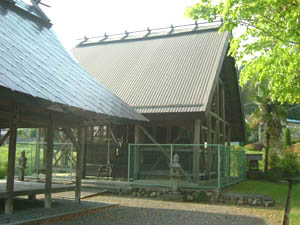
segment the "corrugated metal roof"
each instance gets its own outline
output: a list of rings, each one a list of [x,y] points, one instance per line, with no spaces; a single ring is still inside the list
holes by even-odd
[[[118,97],[112,93],[78,64],[72,55],[61,45],[53,31],[32,18],[32,12],[27,16],[23,6],[11,5],[6,2],[1,2],[0,7],[0,85],[9,89],[30,95],[64,105],[109,116],[140,121],[147,120],[125,103]]]
[[[169,33],[161,35],[157,34],[136,38],[129,37],[124,39],[114,40],[107,38],[101,41],[87,40],[72,50],[72,52],[79,62],[86,70],[100,81],[114,93],[127,103],[132,106],[140,113],[190,112],[194,112],[205,111],[208,104],[209,98],[213,84],[225,56],[228,45],[229,33],[218,34],[218,29],[220,27],[215,25],[211,27],[201,27]]]

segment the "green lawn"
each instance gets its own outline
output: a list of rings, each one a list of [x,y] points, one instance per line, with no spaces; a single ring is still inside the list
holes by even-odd
[[[21,155],[21,152],[24,150],[26,152],[27,164],[27,168],[25,171],[25,175],[30,175],[34,173],[35,169],[35,164],[36,144],[34,143],[17,143],[16,150],[16,167],[18,164],[18,159]],[[7,170],[8,152],[8,145],[5,145],[0,147],[0,179],[4,178],[7,174]],[[43,150],[43,145],[41,145],[40,156],[40,168],[44,167],[43,166],[43,155],[44,157]],[[59,153],[53,158],[59,158],[61,153]],[[77,153],[73,152],[73,157],[76,158],[76,154]],[[19,174],[18,173],[17,168],[15,171],[15,175]],[[57,160],[53,159],[53,163]]]
[[[276,204],[275,208],[280,209],[283,217],[284,210],[287,194],[288,188],[288,184],[265,181],[251,180],[246,181],[242,182],[226,189],[225,191],[239,193],[263,194],[271,197],[275,200]],[[290,219],[290,224],[295,225],[300,224],[300,184],[296,184],[298,185],[293,185],[292,196],[291,210]]]

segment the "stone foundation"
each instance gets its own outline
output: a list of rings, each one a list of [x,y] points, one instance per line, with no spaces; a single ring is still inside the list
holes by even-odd
[[[188,191],[188,190],[181,191],[175,194],[171,192],[166,188],[133,188],[130,194],[137,197],[141,197],[152,198],[170,201],[176,201],[199,202],[222,203],[229,204],[244,205],[253,206],[270,207],[275,205],[275,201],[270,197],[262,195],[254,194],[240,194],[224,192],[220,192],[216,190],[207,191],[199,190]],[[127,191],[126,194],[129,194]]]

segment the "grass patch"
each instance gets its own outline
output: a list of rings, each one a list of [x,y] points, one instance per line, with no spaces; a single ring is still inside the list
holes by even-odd
[[[275,208],[279,209],[282,213],[282,218],[284,211],[287,195],[288,189],[288,184],[257,180],[247,180],[226,189],[226,192],[242,193],[257,194],[261,194],[272,197],[275,200],[276,204]],[[298,185],[293,185],[292,196],[291,208],[290,219],[290,224],[293,225],[300,224],[300,184],[296,184]]]
[[[16,158],[15,167],[16,165],[15,173],[16,177],[18,175],[18,171],[17,166],[19,162],[18,163],[18,159],[21,155],[21,152],[24,151],[26,152],[27,163],[27,167],[25,171],[25,175],[27,176],[33,174],[35,171],[36,143],[17,143],[16,150]],[[0,147],[0,179],[3,179],[7,174],[8,151],[8,145],[5,145]],[[40,158],[39,167],[41,168],[45,167],[43,165],[43,160],[44,154],[43,144],[41,144],[40,149]],[[59,153],[54,155],[53,163],[54,164],[56,160],[60,157],[61,153]],[[73,152],[73,156],[76,160],[76,152]],[[57,146],[60,146],[64,144],[62,144],[58,144]],[[54,149],[55,150],[56,150],[56,146],[55,144]]]
[[[291,210],[290,215],[290,224],[293,225],[300,224],[300,184],[295,184],[293,185],[292,194]]]

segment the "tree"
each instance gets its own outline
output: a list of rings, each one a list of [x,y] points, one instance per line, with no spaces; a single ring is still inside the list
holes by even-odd
[[[300,103],[300,18],[299,14],[300,10],[300,0],[221,0],[200,0],[198,3],[186,10],[186,15],[194,20],[203,19],[211,22],[220,17],[222,18],[222,24],[220,31],[231,31],[237,28],[241,28],[242,34],[231,39],[229,54],[234,57],[240,64],[246,67],[241,71],[240,84],[244,85],[250,80],[254,80],[256,85],[267,80],[269,92],[271,99],[282,103],[287,102],[292,104],[296,103]]]
[[[287,148],[292,146],[292,144],[290,132],[289,128],[286,128],[284,131],[284,148]]]
[[[258,97],[258,95],[253,97],[254,102],[257,104],[258,108],[252,113],[250,126],[253,128],[257,128],[262,122],[264,130],[265,148],[265,160],[264,171],[268,171],[268,165],[270,145],[271,139],[276,140],[281,136],[281,121],[286,119],[286,111],[284,106],[268,97],[268,93],[267,89],[261,87],[262,92]]]

